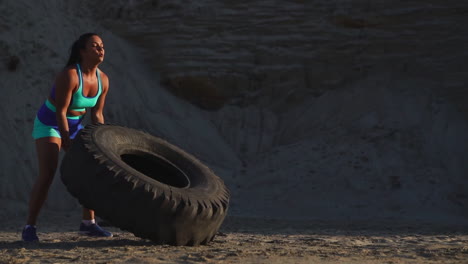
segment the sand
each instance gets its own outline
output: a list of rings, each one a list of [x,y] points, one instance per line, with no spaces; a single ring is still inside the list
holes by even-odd
[[[105,227],[114,233],[114,238],[91,238],[76,234],[78,213],[45,212],[41,218],[38,233],[41,243],[28,243],[20,241],[21,228],[18,224],[23,220],[23,216],[1,219],[3,224],[0,230],[0,263],[186,263],[347,263],[468,263],[468,227],[413,223],[395,225],[387,222],[336,222],[285,220],[228,216],[220,231],[213,241],[207,245],[195,247],[156,245],[150,241],[141,239],[128,232],[122,231],[114,227]]]

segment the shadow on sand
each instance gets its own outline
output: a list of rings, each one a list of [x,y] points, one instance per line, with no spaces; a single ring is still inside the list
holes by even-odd
[[[468,235],[468,224],[441,224],[416,222],[406,223],[391,221],[355,221],[351,222],[339,221],[297,220],[271,219],[255,218],[232,216],[228,216],[223,224],[218,235],[218,239],[213,242],[221,242],[225,239],[220,238],[232,234],[243,234],[263,236],[268,235],[302,235],[313,238],[315,236],[362,236],[366,237],[375,236],[391,237],[396,235],[401,236],[421,236],[444,235]],[[87,238],[83,240],[75,236],[61,239],[61,241],[46,239],[38,243],[30,243],[17,240],[15,241],[0,241],[0,250],[5,249],[17,249],[21,248],[34,249],[62,249],[69,250],[77,247],[86,248],[137,246],[155,246],[156,244],[148,240],[136,238],[128,239],[125,234],[122,235],[118,234],[112,239],[97,239]],[[70,228],[63,227],[63,228],[58,227],[54,232],[71,232]],[[163,247],[169,245],[160,245]],[[17,234],[19,239],[20,233]]]
[[[97,248],[114,247],[137,246],[154,246],[155,244],[150,241],[141,239],[142,240],[120,239],[108,239],[104,240],[91,240],[69,241],[65,241],[51,242],[47,241],[41,242],[28,242],[18,241],[4,242],[0,242],[0,250],[7,249],[17,249],[21,248],[30,249],[59,249],[70,250],[74,248]]]

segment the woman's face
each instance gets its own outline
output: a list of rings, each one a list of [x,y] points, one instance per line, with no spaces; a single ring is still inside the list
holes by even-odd
[[[104,46],[102,40],[99,36],[93,35],[95,36],[90,37],[87,42],[84,50],[81,51],[81,56],[82,60],[87,61],[88,61],[99,64],[103,62],[105,53]]]

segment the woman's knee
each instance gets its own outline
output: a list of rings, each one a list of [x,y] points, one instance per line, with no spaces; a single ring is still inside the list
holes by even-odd
[[[55,174],[57,170],[57,168],[53,166],[48,166],[44,168],[40,168],[39,173],[41,178],[48,179],[53,179]]]
[[[53,181],[55,173],[55,170],[51,169],[47,169],[49,170],[42,170],[39,172],[39,176],[36,183],[37,184],[42,188],[45,187],[50,186]]]

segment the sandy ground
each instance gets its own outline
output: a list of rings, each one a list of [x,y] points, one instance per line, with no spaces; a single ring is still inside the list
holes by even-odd
[[[155,245],[149,241],[140,239],[132,234],[113,227],[107,228],[115,233],[112,239],[99,239],[80,236],[76,232],[78,215],[73,213],[55,213],[47,212],[41,217],[39,231],[40,243],[26,243],[19,240],[21,228],[18,223],[24,222],[24,216],[11,216],[1,219],[0,238],[0,263],[219,263],[399,263],[468,263],[468,226],[442,226],[418,224],[392,224],[388,222],[347,224],[327,222],[260,219],[229,216],[214,241],[205,246],[193,247],[177,247],[166,245]]]

